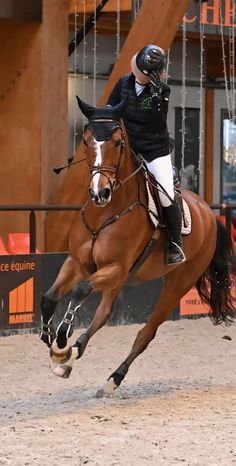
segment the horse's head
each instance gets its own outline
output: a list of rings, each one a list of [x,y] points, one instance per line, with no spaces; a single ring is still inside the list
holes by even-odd
[[[121,120],[127,106],[127,100],[123,101],[114,107],[109,106],[96,108],[84,103],[77,95],[78,104],[82,112],[88,119],[88,124],[85,126],[82,138],[84,145],[86,157],[90,170],[92,176],[89,188],[89,192],[91,199],[96,206],[104,207],[110,202],[117,179],[117,174],[122,161],[122,156],[124,148],[124,136],[120,120]]]

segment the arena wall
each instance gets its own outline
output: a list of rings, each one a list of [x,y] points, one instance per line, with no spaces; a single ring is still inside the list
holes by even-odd
[[[39,332],[41,319],[40,306],[40,301],[43,295],[54,282],[61,266],[67,256],[66,252],[58,254],[40,254],[0,256],[0,272],[1,276],[0,287],[1,302],[0,323],[0,337],[16,333],[29,332]],[[159,295],[162,285],[162,278],[141,284],[127,285],[122,288],[115,303],[112,315],[107,325],[118,325],[140,323],[146,322]],[[174,321],[182,316],[197,315],[203,315],[207,313],[207,309],[200,303],[196,292],[193,288],[190,293],[183,298],[170,317]],[[76,327],[84,328],[90,323],[100,299],[100,294],[95,293],[84,303],[76,321]],[[59,324],[65,313],[70,297],[69,292],[58,304],[55,315],[55,324]]]

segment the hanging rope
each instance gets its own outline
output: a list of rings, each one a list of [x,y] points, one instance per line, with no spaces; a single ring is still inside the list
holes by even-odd
[[[97,9],[96,0],[94,0],[94,19],[93,23],[94,25],[93,44],[93,105],[96,106],[96,90],[97,80],[96,82],[97,74],[97,12],[96,7]]]
[[[183,20],[182,27],[182,87],[181,91],[182,95],[182,100],[181,104],[182,110],[182,127],[180,131],[181,131],[182,137],[181,158],[181,168],[184,173],[185,169],[185,145],[186,123],[186,94],[187,96],[186,87],[186,56],[187,58],[186,47],[187,40],[186,33],[186,24]]]
[[[86,48],[87,44],[86,37],[86,32],[85,28],[86,22],[86,0],[83,0],[83,54],[82,69],[83,77],[85,77],[86,69],[86,57],[87,59],[86,52]]]
[[[169,75],[169,66],[171,63],[170,58],[170,54],[171,50],[169,47],[166,57],[166,66],[165,81],[166,85],[170,76]]]
[[[115,54],[116,56],[116,60],[118,60],[120,53],[120,0],[116,0],[116,50]]]
[[[82,92],[83,100],[85,100],[86,92],[86,80],[88,76],[87,77],[86,68],[86,61],[87,57],[86,52],[87,43],[86,38],[86,0],[83,0],[83,49],[82,68],[82,77],[83,81]],[[86,119],[85,115],[83,114],[82,113],[83,122],[83,126],[85,125]]]
[[[73,151],[72,160],[74,158],[77,146],[78,126],[77,113],[77,109],[76,105],[74,105],[73,126]],[[75,2],[74,15],[74,40],[76,44],[76,40],[78,29],[78,22],[77,22],[79,15],[77,9],[77,1]],[[78,61],[78,57],[77,46],[74,50],[74,78],[77,79]]]
[[[229,90],[227,72],[226,61],[225,44],[223,28],[223,23],[222,4],[222,0],[220,0],[220,28],[221,38],[222,52],[223,68],[225,84],[226,97],[228,112],[229,118],[232,122],[233,116],[232,118],[232,113],[231,109],[230,100]]]
[[[202,21],[202,5],[200,1],[200,20],[199,22],[200,38],[200,87],[199,91],[200,97],[199,101],[200,107],[200,114],[199,135],[199,151],[198,170],[201,174],[202,172],[202,168],[204,157],[203,151],[204,129],[204,125],[203,104],[203,89],[204,67],[204,51],[205,53],[204,45],[204,41],[205,37],[204,32],[204,25]]]
[[[132,7],[133,21],[135,21],[137,15],[140,9],[142,4],[142,0],[132,0]]]
[[[233,9],[230,12],[230,18],[231,24],[230,28],[229,41],[229,65],[230,81],[229,79],[230,85],[230,94],[231,106],[232,120],[235,121],[235,68],[235,29],[234,25],[235,13],[235,8],[231,8]]]

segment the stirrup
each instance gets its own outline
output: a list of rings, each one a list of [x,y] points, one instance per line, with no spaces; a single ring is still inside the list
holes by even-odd
[[[167,248],[166,255],[165,259],[166,265],[173,265],[179,263],[185,262],[186,261],[186,257],[183,251],[183,250],[176,242],[172,241],[168,244]]]

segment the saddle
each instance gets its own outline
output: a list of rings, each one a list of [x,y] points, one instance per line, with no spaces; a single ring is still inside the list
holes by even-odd
[[[148,169],[146,164],[141,154],[135,154],[135,158],[138,165],[142,164],[143,168],[142,172],[145,179],[146,184],[147,198],[147,209],[149,213],[150,218],[155,228],[157,227],[162,228],[166,227],[164,219],[162,207],[160,202],[159,191],[165,192],[164,188],[158,184],[155,178],[152,174]],[[180,189],[180,182],[177,170],[175,166],[173,166],[173,172],[175,195],[175,200],[179,205],[182,216],[183,225],[182,228],[182,234],[189,234],[191,231],[191,227],[190,222],[191,217],[189,209],[186,202],[182,197]]]
[[[155,177],[151,174],[146,165],[144,160],[140,154],[134,154],[134,157],[139,167],[142,163],[142,173],[145,179],[147,196],[147,204],[143,205],[149,214],[149,217],[154,227],[154,231],[152,237],[148,242],[141,254],[137,259],[130,271],[127,283],[132,283],[133,277],[135,273],[150,255],[155,248],[160,235],[160,229],[167,227],[164,221],[163,210],[160,202],[158,186]],[[186,235],[191,234],[191,225],[192,223],[190,210],[186,202],[182,197],[180,189],[180,182],[177,170],[173,165],[174,186],[175,192],[175,201],[179,204],[182,215],[182,223],[181,234]],[[159,186],[160,190],[164,191],[163,187]]]

